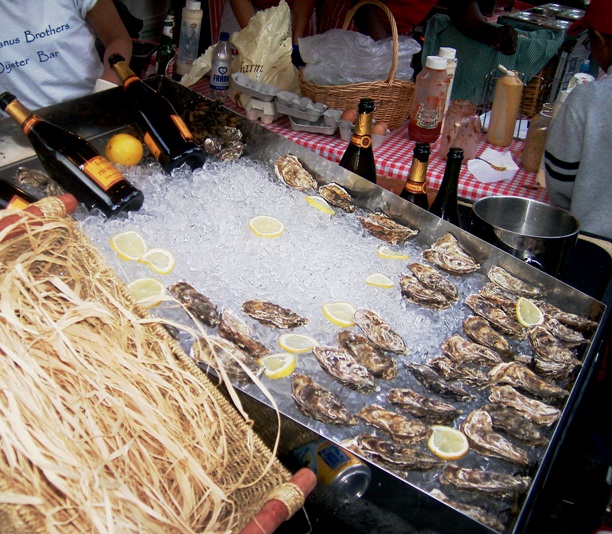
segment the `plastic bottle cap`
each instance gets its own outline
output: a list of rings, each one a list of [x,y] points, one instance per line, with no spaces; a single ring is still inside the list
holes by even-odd
[[[455,59],[456,55],[456,49],[449,47],[440,47],[439,49],[438,56],[441,57],[448,59]]]
[[[221,32],[220,35],[220,41],[229,41],[229,38],[230,36],[228,32]]]
[[[448,63],[447,59],[439,56],[427,56],[425,66],[428,68],[436,70],[446,70]]]
[[[186,5],[187,9],[194,10],[200,10],[201,8],[201,2],[199,1],[187,1]]]

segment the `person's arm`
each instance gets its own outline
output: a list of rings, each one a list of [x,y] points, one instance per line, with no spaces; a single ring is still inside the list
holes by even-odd
[[[294,45],[298,45],[298,39],[304,36],[308,27],[310,19],[314,10],[316,0],[296,0],[293,4],[293,19],[292,38],[292,42]]]
[[[248,24],[250,20],[255,13],[255,10],[251,1],[249,0],[230,0],[230,4],[235,17],[241,29],[245,28]]]
[[[128,32],[123,23],[112,1],[113,0],[98,0],[95,5],[87,14],[86,19],[104,46],[105,48],[103,61],[104,67],[102,79],[115,83],[121,83],[108,63],[108,57],[114,53],[120,53],[129,64],[132,53],[132,42]]]

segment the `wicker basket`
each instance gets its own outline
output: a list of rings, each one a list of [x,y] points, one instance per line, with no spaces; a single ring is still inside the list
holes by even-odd
[[[331,108],[343,110],[350,108],[356,108],[361,98],[369,97],[374,99],[376,103],[376,109],[374,113],[375,120],[387,122],[390,129],[395,129],[402,125],[409,116],[415,87],[414,83],[395,79],[398,60],[398,36],[396,24],[392,14],[386,6],[376,0],[362,0],[347,13],[342,29],[347,29],[356,11],[363,5],[372,4],[377,6],[384,11],[390,21],[393,43],[393,57],[389,77],[383,81],[369,82],[341,85],[321,85],[308,82],[300,75],[300,82],[301,94],[313,100],[324,104]]]
[[[558,63],[558,58],[554,57],[526,84],[523,95],[523,115],[529,118],[534,116],[541,111],[544,103],[548,101],[555,73]]]

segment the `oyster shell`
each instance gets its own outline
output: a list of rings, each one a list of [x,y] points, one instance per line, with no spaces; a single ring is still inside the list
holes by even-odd
[[[394,331],[389,324],[384,321],[376,312],[363,308],[355,310],[354,317],[354,321],[362,330],[368,339],[384,350],[399,354],[404,354],[407,349],[401,336]]]
[[[386,380],[390,380],[396,377],[398,372],[398,366],[396,360],[386,354],[376,345],[369,340],[364,336],[358,333],[346,330],[342,330],[337,336],[340,346],[344,349],[360,364],[364,366],[376,377]]]
[[[431,496],[443,502],[461,512],[480,522],[494,530],[502,533],[505,529],[504,524],[494,515],[477,506],[474,506],[451,499],[438,489],[433,489],[430,493]]]
[[[486,282],[482,288],[478,292],[478,294],[493,304],[503,309],[508,313],[516,309],[516,301],[518,297],[512,293],[491,282]]]
[[[325,199],[330,204],[341,209],[346,212],[351,213],[355,212],[355,206],[351,195],[341,186],[335,183],[331,183],[319,187],[319,195]]]
[[[444,341],[441,345],[441,349],[446,356],[453,361],[460,364],[466,364],[470,363],[491,366],[502,362],[500,355],[494,350],[478,343],[467,340],[459,335],[455,334]]]
[[[406,299],[413,302],[418,305],[434,309],[445,309],[450,307],[452,303],[444,294],[438,291],[427,288],[415,277],[408,274],[403,274],[400,279],[401,293]]]
[[[517,447],[501,435],[493,431],[491,416],[485,410],[479,409],[470,413],[461,425],[461,429],[467,437],[472,448],[476,451],[486,456],[499,458],[516,464],[525,466],[529,464],[529,460],[525,451]]]
[[[504,432],[530,446],[541,446],[547,444],[548,440],[542,433],[538,427],[530,421],[526,419],[518,412],[512,408],[495,403],[490,403],[481,408],[487,411],[491,417],[493,428]]]
[[[216,327],[219,322],[219,316],[217,308],[210,300],[210,299],[201,293],[187,282],[178,282],[170,287],[170,291],[189,313],[193,317],[204,324],[210,327]]]
[[[382,213],[371,213],[366,217],[358,217],[364,228],[372,235],[390,244],[402,244],[416,235],[418,231],[409,227],[400,224],[394,221]]]
[[[192,345],[190,352],[191,357],[206,371],[211,367],[220,377],[225,373],[231,382],[246,383],[252,379],[248,374],[247,370],[257,377],[261,376],[264,367],[259,366],[255,361],[231,342],[222,338],[214,336],[210,336],[207,338],[199,338]]]
[[[512,275],[504,269],[498,266],[493,266],[489,271],[487,277],[494,283],[506,290],[521,296],[532,298],[536,298],[545,295],[544,289],[527,283]]]
[[[221,149],[216,153],[216,157],[222,161],[233,161],[240,158],[244,151],[245,145],[240,141],[234,140],[236,141],[230,141],[224,144]]]
[[[469,316],[462,322],[462,327],[463,331],[469,338],[478,343],[492,349],[503,357],[511,357],[513,353],[511,346],[504,336],[499,333],[492,328],[488,321],[481,317],[477,316]]]
[[[549,426],[558,420],[561,414],[560,410],[554,407],[537,400],[528,398],[509,385],[502,386],[492,386],[489,400],[494,403],[507,407],[513,408],[526,418],[536,424],[542,426]]]
[[[549,315],[545,314],[544,319],[543,326],[548,329],[551,333],[565,345],[569,347],[574,348],[589,342],[582,333],[571,328],[565,325],[558,320]]]
[[[468,254],[462,249],[455,237],[451,234],[447,233],[436,241],[431,248],[423,251],[423,258],[444,270],[453,274],[460,275],[472,273],[479,269],[480,265]]]
[[[248,300],[243,303],[242,310],[249,316],[266,326],[284,329],[291,329],[308,324],[308,319],[302,317],[288,309],[275,304],[260,300]]]
[[[456,286],[436,269],[428,265],[416,262],[408,264],[408,267],[423,286],[427,288],[443,294],[449,301],[457,301],[459,296]]]
[[[499,364],[489,371],[489,379],[492,384],[507,384],[535,396],[548,401],[564,399],[569,395],[568,391],[562,388],[548,382],[540,378],[523,364],[516,362],[510,362]]]
[[[493,305],[488,301],[478,294],[472,294],[465,298],[465,303],[471,308],[473,312],[487,320],[495,327],[506,334],[523,340],[526,336],[526,330],[514,319],[506,313],[503,309]]]
[[[354,358],[343,349],[334,347],[313,347],[313,353],[322,368],[341,383],[355,388],[362,391],[369,391],[378,389],[374,379],[366,367],[356,362]]]
[[[418,451],[410,447],[396,442],[385,440],[371,434],[361,434],[353,438],[342,443],[343,447],[355,453],[375,461],[379,461],[384,464],[396,469],[404,471],[426,471],[443,466],[445,462],[430,454]]]
[[[406,366],[420,383],[430,392],[436,394],[462,402],[466,402],[475,400],[475,396],[465,389],[460,382],[451,381],[447,381],[440,377],[430,366],[408,362]]]
[[[285,155],[279,157],[274,164],[276,174],[280,180],[289,186],[300,191],[306,191],[310,189],[318,189],[318,184],[314,178],[302,165],[298,158],[293,155]]]
[[[485,471],[474,469],[462,468],[455,464],[449,463],[444,467],[440,480],[444,484],[449,484],[459,489],[475,491],[496,495],[504,495],[518,493],[524,493],[529,488],[532,478],[524,476],[517,476],[491,471]]]
[[[548,329],[543,326],[535,326],[530,329],[528,335],[529,341],[535,353],[534,360],[534,367],[539,373],[554,379],[562,380],[566,378],[582,363],[574,357],[573,351],[558,340]]]
[[[598,323],[589,318],[572,313],[566,312],[551,304],[544,302],[537,302],[538,305],[543,313],[556,319],[564,325],[581,332],[591,331],[597,328]]]
[[[381,406],[374,404],[363,408],[355,415],[367,423],[389,434],[393,441],[407,445],[418,443],[426,439],[430,436],[432,431],[429,426],[418,420],[413,419],[411,420],[397,413],[385,409]]]
[[[428,397],[408,389],[393,388],[389,390],[386,395],[388,401],[392,404],[416,417],[421,418],[429,423],[434,424],[447,423],[453,420],[463,412],[452,405],[434,398]]]
[[[218,332],[221,337],[232,342],[242,350],[254,358],[258,358],[270,352],[262,343],[252,337],[252,332],[248,325],[230,309],[223,309],[221,313],[220,320],[218,326]]]
[[[301,374],[294,374],[292,377],[292,396],[299,410],[307,416],[327,424],[344,425],[352,425],[357,424],[357,420],[349,411],[339,397],[332,392],[327,390],[313,380],[310,376]]]
[[[427,364],[439,374],[444,380],[459,380],[464,383],[480,389],[488,386],[488,376],[481,370],[470,366],[455,362],[446,356],[440,355],[429,360]]]

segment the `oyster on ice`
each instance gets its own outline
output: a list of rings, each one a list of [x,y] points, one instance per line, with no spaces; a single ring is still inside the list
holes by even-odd
[[[479,409],[470,413],[461,425],[461,429],[467,437],[472,448],[476,451],[486,456],[495,457],[520,465],[525,466],[529,464],[529,459],[525,451],[515,446],[508,440],[499,434],[493,431],[491,416],[485,410]]]
[[[278,305],[260,300],[248,300],[243,303],[242,310],[249,316],[266,326],[284,329],[292,329],[306,324],[309,320],[302,317],[290,310],[282,307]]]
[[[404,471],[426,471],[443,466],[445,462],[430,454],[418,451],[406,445],[391,441],[382,439],[372,434],[361,434],[353,438],[342,443],[343,447],[353,452],[372,460],[380,462],[390,467]]]
[[[446,297],[443,293],[425,287],[416,277],[409,274],[403,274],[400,279],[401,293],[406,299],[418,305],[434,309],[445,309],[451,306],[452,301]]]
[[[318,183],[314,178],[302,165],[297,157],[291,154],[278,157],[274,164],[275,172],[279,179],[289,186],[300,191],[306,191],[310,189],[318,190]]]
[[[543,426],[550,426],[558,420],[561,414],[560,410],[554,407],[537,400],[529,398],[523,395],[510,386],[506,385],[502,386],[492,386],[489,400],[493,403],[507,407],[513,408],[526,418],[538,425]]]
[[[349,411],[339,397],[332,392],[327,390],[313,380],[310,376],[301,374],[294,374],[292,377],[292,396],[299,410],[307,416],[325,423],[339,425],[355,425],[358,421]]]
[[[352,198],[348,191],[338,184],[334,183],[330,183],[319,187],[319,195],[325,199],[330,204],[341,209],[346,212],[351,213],[355,212],[355,206]]]
[[[430,392],[436,394],[462,402],[467,402],[475,400],[475,396],[465,389],[460,382],[452,381],[446,381],[440,376],[429,366],[415,363],[408,362],[405,365],[420,383]]]
[[[469,316],[462,322],[462,327],[463,331],[469,338],[478,343],[492,349],[503,357],[511,357],[513,353],[511,346],[505,337],[493,329],[487,320],[479,316]]]
[[[392,404],[416,417],[421,418],[429,423],[434,424],[448,423],[456,418],[463,412],[450,404],[434,398],[422,395],[412,390],[403,388],[395,388],[388,390],[386,396],[388,401]]]
[[[222,338],[214,336],[210,336],[207,338],[199,338],[193,343],[190,351],[190,355],[205,372],[209,366],[221,377],[224,371],[232,383],[233,382],[246,383],[251,380],[247,370],[256,377],[262,376],[263,368],[257,364],[255,360],[250,357],[231,342]]]
[[[227,308],[222,310],[218,327],[218,332],[221,337],[232,342],[249,355],[255,358],[259,358],[270,352],[261,342],[252,337],[252,332],[248,325],[230,309]]]
[[[485,283],[483,287],[477,293],[492,304],[501,308],[508,313],[515,313],[516,307],[517,295],[514,294],[489,281]]]
[[[201,293],[187,282],[177,282],[169,288],[173,295],[193,317],[209,327],[216,327],[219,322],[219,314],[216,306],[210,300],[210,299]]]
[[[541,399],[550,401],[564,399],[569,395],[568,391],[558,386],[540,378],[531,370],[519,362],[510,362],[499,364],[489,371],[489,377],[491,384],[507,384],[537,397]]]
[[[364,366],[376,377],[386,380],[390,380],[396,377],[398,372],[398,366],[396,360],[383,352],[380,348],[361,334],[347,330],[342,330],[337,336],[340,346],[344,349],[360,364]]]
[[[518,322],[506,313],[503,309],[493,305],[488,301],[478,294],[472,294],[465,298],[465,302],[473,312],[487,320],[495,327],[505,334],[521,339],[526,338],[526,331]]]
[[[468,364],[470,363],[488,366],[492,366],[502,362],[500,355],[496,351],[481,344],[467,340],[457,334],[455,334],[445,340],[441,345],[441,349],[446,356],[453,361],[460,364]]]
[[[551,333],[565,345],[571,348],[574,348],[589,342],[589,341],[582,333],[571,328],[565,325],[550,315],[545,314],[544,319],[543,326],[548,329]]]
[[[426,364],[433,369],[445,380],[459,380],[464,383],[480,389],[486,387],[489,381],[487,374],[480,369],[476,368],[456,362],[443,355],[432,358]]]
[[[545,295],[545,292],[543,288],[534,286],[527,283],[512,275],[504,269],[498,266],[493,266],[488,273],[488,279],[502,288],[515,294],[533,299]]]
[[[362,330],[368,339],[384,350],[398,354],[404,354],[407,350],[404,342],[400,335],[393,330],[390,325],[379,316],[376,312],[363,308],[355,310],[354,317],[354,321]]]
[[[534,366],[537,372],[551,378],[561,380],[566,378],[582,363],[575,358],[572,350],[561,342],[544,326],[535,326],[530,329],[528,335],[529,341],[535,353],[534,360]]]
[[[500,430],[530,446],[541,446],[546,444],[548,440],[542,433],[540,429],[533,423],[525,418],[517,411],[512,408],[495,403],[484,405],[482,409],[487,411],[491,417],[493,429]]]
[[[431,496],[443,502],[459,511],[464,513],[474,519],[499,532],[503,532],[505,528],[504,524],[494,515],[479,507],[460,502],[452,499],[447,496],[441,491],[437,489],[433,489],[430,493]]]
[[[362,391],[370,391],[378,389],[373,377],[366,367],[356,362],[354,358],[343,349],[334,347],[313,347],[313,353],[322,368],[341,383],[355,388]]]
[[[484,471],[476,469],[462,468],[455,464],[449,463],[443,469],[443,473],[440,477],[440,481],[444,484],[449,484],[459,489],[475,491],[496,495],[504,495],[518,493],[524,493],[529,487],[531,483],[531,478],[526,476],[517,476],[491,471]]]
[[[458,275],[469,274],[479,269],[480,265],[468,254],[462,249],[457,240],[452,234],[447,233],[436,241],[430,248],[423,251],[423,258],[450,273]]]
[[[416,262],[412,262],[408,267],[419,281],[427,288],[443,294],[449,301],[457,301],[459,296],[456,286],[436,269],[428,265]]]
[[[430,436],[432,431],[430,427],[419,420],[413,419],[409,419],[397,413],[385,409],[381,406],[375,404],[362,408],[356,415],[367,423],[389,434],[393,441],[404,444],[409,445],[418,443],[426,439]]]
[[[587,317],[584,317],[570,312],[566,312],[551,304],[544,302],[537,302],[538,306],[544,314],[548,315],[556,319],[563,324],[575,330],[582,332],[594,330],[597,326],[598,323]]]
[[[366,230],[375,237],[384,241],[390,244],[402,244],[416,235],[418,231],[409,227],[399,224],[387,216],[381,213],[371,213],[366,217],[359,217],[358,219]]]

